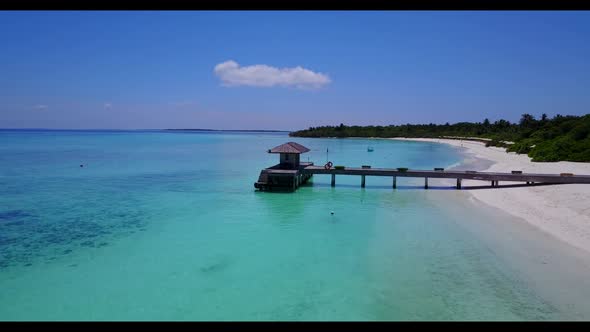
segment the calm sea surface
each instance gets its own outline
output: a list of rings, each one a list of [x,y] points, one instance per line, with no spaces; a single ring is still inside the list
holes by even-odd
[[[457,166],[464,158],[459,150],[442,144],[383,140],[289,138],[285,133],[204,133],[76,131],[0,131],[0,320],[541,320],[590,318],[590,310],[576,296],[588,295],[588,284],[568,284],[589,278],[584,272],[566,272],[580,265],[577,258],[565,259],[555,250],[544,251],[545,236],[520,226],[501,211],[481,207],[465,192],[442,187],[434,178],[430,182],[431,190],[422,190],[420,180],[398,179],[398,190],[391,190],[391,179],[368,177],[366,189],[360,189],[360,177],[337,176],[335,188],[330,187],[330,176],[314,176],[309,184],[290,194],[256,192],[253,186],[262,168],[275,164],[279,158],[265,150],[288,141],[296,141],[312,149],[300,159],[323,165],[328,157],[335,165],[424,168]],[[554,276],[550,264],[562,264]]]

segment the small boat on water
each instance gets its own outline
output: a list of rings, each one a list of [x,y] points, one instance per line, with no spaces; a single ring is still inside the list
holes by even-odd
[[[369,152],[373,152],[374,151],[373,147],[368,147],[367,150]]]

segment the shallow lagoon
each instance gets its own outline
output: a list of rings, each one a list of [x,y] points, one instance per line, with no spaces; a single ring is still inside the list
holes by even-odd
[[[467,192],[451,189],[431,178],[429,191],[423,190],[421,180],[398,179],[398,190],[391,190],[391,179],[367,177],[367,187],[361,190],[359,177],[338,176],[336,188],[330,187],[330,176],[314,176],[311,182],[292,194],[259,193],[252,187],[261,169],[274,164],[278,158],[265,150],[293,139],[313,150],[301,157],[323,165],[328,157],[336,165],[386,167],[430,168],[457,165],[464,159],[460,151],[443,144],[355,139],[294,139],[283,133],[177,133],[163,132],[1,131],[0,140],[0,320],[523,320],[588,319],[590,310],[580,298],[588,292],[587,259],[568,247],[554,244],[542,234],[517,223],[501,211],[479,206]]]

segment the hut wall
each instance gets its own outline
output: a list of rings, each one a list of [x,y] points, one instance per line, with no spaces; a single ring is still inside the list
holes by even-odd
[[[298,167],[300,162],[300,155],[298,154],[293,154],[281,153],[280,156],[280,164],[286,166],[286,167],[294,169]]]

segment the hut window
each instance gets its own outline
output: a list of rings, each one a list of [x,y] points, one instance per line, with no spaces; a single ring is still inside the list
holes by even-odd
[[[289,159],[289,154],[286,154],[285,156],[285,160],[288,161]]]

